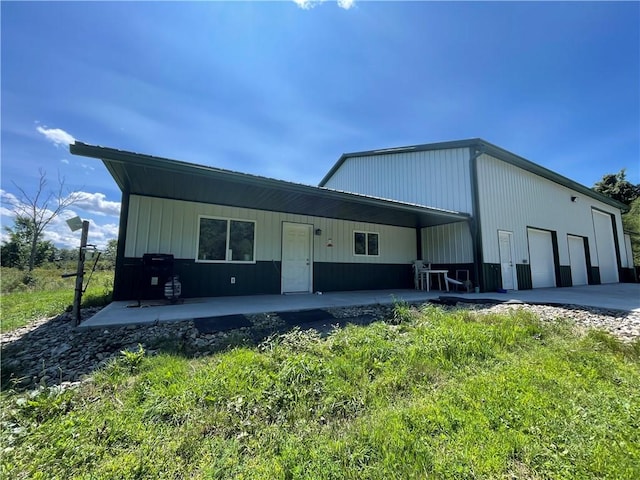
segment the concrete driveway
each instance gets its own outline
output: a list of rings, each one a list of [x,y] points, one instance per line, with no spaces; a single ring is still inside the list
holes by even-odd
[[[509,291],[505,293],[495,293],[463,294],[464,298],[475,298],[492,299],[504,301],[519,301],[524,303],[543,304],[568,304],[626,311],[631,312],[640,312],[640,284],[620,283],[618,284],[595,285],[559,288],[550,288],[514,291]]]
[[[411,303],[426,302],[444,297],[459,297],[462,301],[487,300],[541,304],[567,304],[627,311],[640,313],[640,284],[610,284],[562,288],[555,288],[515,291],[504,293],[463,293],[436,291],[427,292],[412,290],[383,290],[344,292],[331,292],[320,295],[309,294],[289,295],[263,295],[239,297],[220,297],[185,299],[182,304],[170,305],[163,301],[143,301],[139,307],[135,301],[113,302],[92,317],[84,321],[80,326],[87,328],[95,328],[122,325],[188,320],[196,318],[241,314],[249,314],[320,309],[379,304],[391,304],[395,301],[405,301]]]

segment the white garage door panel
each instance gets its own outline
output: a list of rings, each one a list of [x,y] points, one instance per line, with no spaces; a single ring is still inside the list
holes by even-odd
[[[593,219],[595,235],[598,264],[600,275],[600,279],[601,283],[616,283],[619,281],[618,276],[617,262],[611,217],[610,215],[593,210]]]
[[[528,229],[529,248],[532,283],[532,288],[556,287],[555,276],[555,269],[553,256],[552,237],[550,232]]]
[[[568,242],[572,283],[573,286],[582,285],[588,285],[588,280],[586,258],[584,246],[584,241],[582,237],[568,236]]]

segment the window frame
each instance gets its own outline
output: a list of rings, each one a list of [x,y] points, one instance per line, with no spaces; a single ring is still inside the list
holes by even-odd
[[[369,231],[355,230],[354,229],[352,239],[353,239],[352,248],[352,252],[353,256],[358,257],[380,257],[380,232]],[[365,253],[363,254],[356,253],[356,234],[365,234]],[[369,254],[369,235],[377,235],[377,248],[378,252],[375,254]]]
[[[207,215],[198,215],[196,242],[195,261],[197,263],[214,263],[221,264],[225,263],[242,264],[256,264],[256,258],[257,224],[255,220],[227,217],[223,217]],[[220,220],[225,221],[227,226],[226,230],[225,245],[225,259],[219,260],[199,259],[199,247],[200,247],[202,219]],[[231,222],[235,221],[238,222],[253,223],[253,229],[252,260],[234,260],[230,259],[229,251],[229,245],[231,233]]]

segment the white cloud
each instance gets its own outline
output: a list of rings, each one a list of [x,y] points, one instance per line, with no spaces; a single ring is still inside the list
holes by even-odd
[[[17,203],[18,199],[15,195],[2,189],[0,189],[0,198],[3,205],[13,205]]]
[[[91,213],[103,216],[104,215],[119,216],[120,212],[120,202],[110,201],[106,200],[106,196],[102,193],[78,192],[78,201],[74,203],[73,208],[79,208]]]
[[[59,161],[62,163],[65,164],[69,165],[67,164],[70,164],[69,160],[65,159],[63,159]]]
[[[110,239],[117,238],[118,234],[118,224],[112,220],[105,224],[100,224],[96,218],[91,218],[95,215],[98,219],[105,216],[118,217],[120,210],[120,203],[106,200],[106,195],[99,193],[79,192],[79,201],[52,220],[45,230],[43,238],[51,241],[59,248],[78,248],[80,239],[79,232],[71,232],[65,220],[78,215],[77,210],[81,210],[89,215],[79,214],[83,219],[90,221],[89,238],[89,243],[94,244],[101,248],[105,246]],[[16,214],[11,206],[19,204],[19,199],[14,195],[0,188],[0,196],[2,203],[0,210],[3,226],[11,226]],[[4,240],[8,237],[2,230],[1,238]]]
[[[301,8],[307,10],[311,9],[320,4],[325,2],[325,0],[292,0]],[[353,7],[355,3],[355,0],[337,0],[337,3],[340,8],[347,10]]]
[[[106,195],[98,192],[93,193],[80,191],[71,193],[78,198],[67,211],[71,210],[80,209],[88,213],[103,216],[113,216],[118,217],[120,213],[120,202],[106,200]],[[0,188],[0,197],[2,201],[2,215],[14,217],[13,208],[6,208],[5,206],[11,207],[15,206],[19,207],[23,205],[19,198],[13,194]]]
[[[63,217],[58,217],[52,222],[45,232],[44,239],[52,241],[58,248],[78,248],[80,243],[80,231],[72,232],[66,223],[67,216]],[[104,249],[109,240],[117,238],[118,234],[118,225],[114,223],[99,224],[95,219],[89,219],[90,223],[88,235],[88,244],[96,245],[98,249]]]
[[[337,0],[338,5],[339,7],[344,9],[347,10],[353,7],[355,3],[355,0]]]
[[[66,146],[71,144],[75,142],[75,138],[70,134],[64,130],[60,129],[49,128],[41,126],[37,126],[36,129],[38,132],[42,134],[56,146],[64,145]]]
[[[307,10],[313,8],[324,1],[325,0],[292,0],[301,8]]]

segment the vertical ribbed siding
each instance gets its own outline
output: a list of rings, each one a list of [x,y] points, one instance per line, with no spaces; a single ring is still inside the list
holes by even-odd
[[[411,263],[416,257],[416,238],[415,229],[300,215],[175,200],[155,198],[132,195],[130,199],[129,217],[125,250],[127,257],[140,257],[145,253],[171,253],[177,258],[194,259],[196,255],[196,240],[199,215],[256,221],[256,260],[261,261],[279,261],[281,257],[282,222],[309,224],[322,231],[322,235],[313,235],[314,261],[319,262],[358,263]],[[379,234],[380,253],[379,257],[353,256],[353,231],[374,232]],[[332,240],[332,247],[327,247],[328,239]]]
[[[423,259],[435,263],[473,263],[473,248],[471,235],[469,225],[467,222],[456,223],[425,228],[422,231],[422,245]]]
[[[627,263],[622,265],[624,266],[622,267],[633,268],[634,266],[633,255],[630,235],[625,233],[624,236],[624,242],[626,254]]]
[[[530,261],[527,240],[527,226],[555,232],[559,238],[566,238],[567,233],[588,238],[589,245],[595,247],[595,240],[591,210],[593,206],[610,213],[620,222],[620,212],[615,208],[536,175],[532,173],[484,154],[478,158],[478,177],[479,203],[484,261],[488,263],[499,263],[499,253],[497,235],[498,230],[512,231],[514,235],[515,262]],[[559,264],[566,266],[570,265],[567,242],[559,242]],[[592,248],[590,261],[597,266],[596,249]],[[578,197],[576,202],[571,201],[572,196]]]
[[[472,206],[469,161],[469,150],[465,148],[454,149],[397,153],[349,158],[341,166],[327,182],[325,187],[339,190],[353,192],[428,206],[468,213],[472,213]]]

